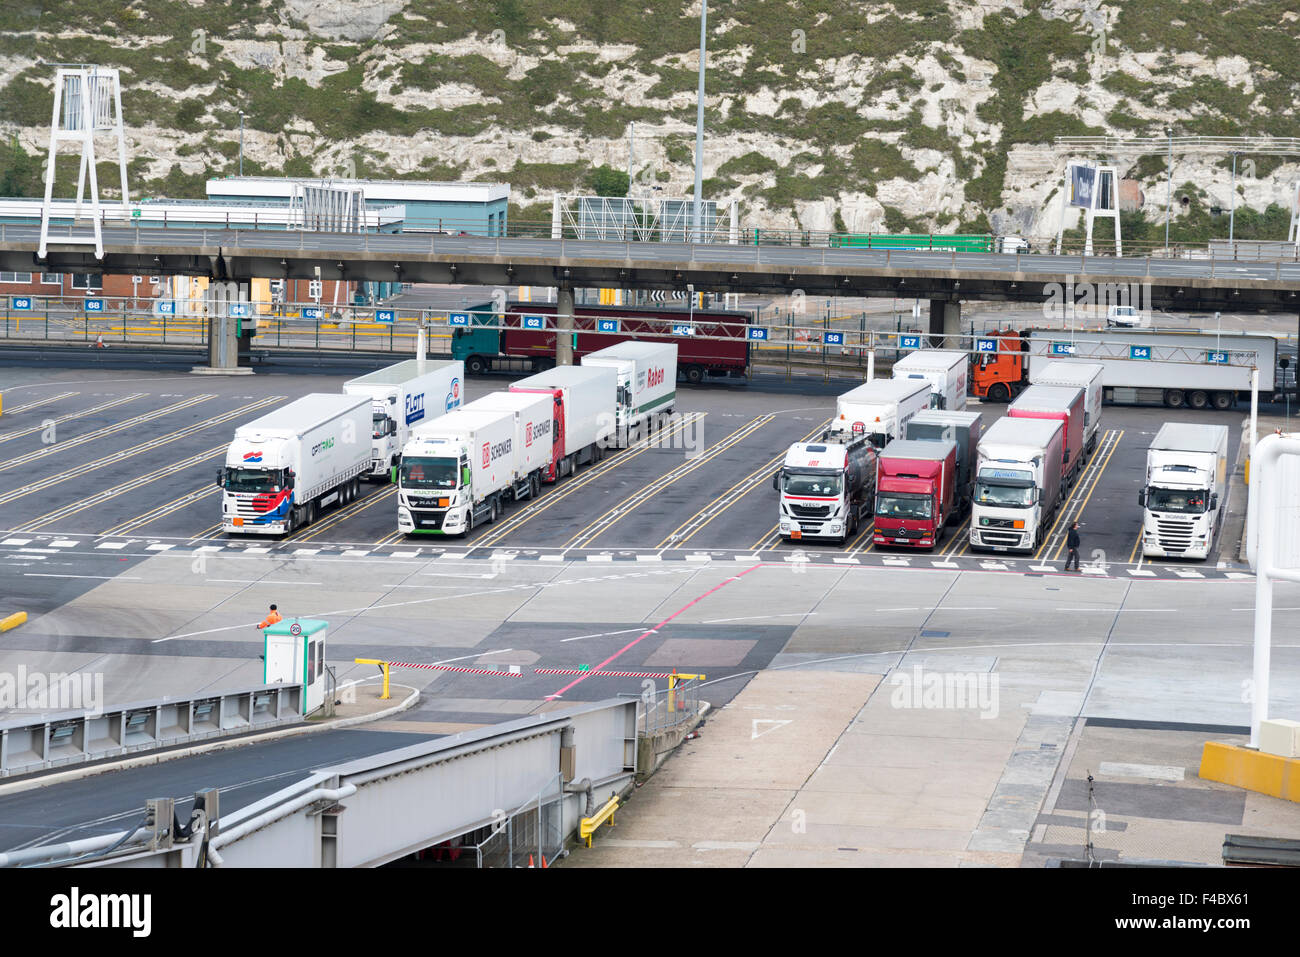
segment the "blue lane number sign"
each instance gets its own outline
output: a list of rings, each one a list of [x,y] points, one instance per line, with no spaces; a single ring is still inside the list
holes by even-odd
[[[12,298],[12,309],[22,311],[30,311],[32,308],[32,301],[31,297],[16,296]]]
[[[244,318],[249,316],[249,308],[248,304],[238,303],[232,303],[229,307],[229,313],[230,317],[239,318]]]
[[[451,313],[449,316],[449,324],[452,326],[470,326],[470,317],[468,313]]]
[[[762,328],[754,328],[752,327],[748,329],[747,339],[755,341],[767,341],[769,338],[769,330]]]
[[[1151,347],[1147,346],[1132,345],[1130,348],[1130,358],[1136,360],[1147,360],[1151,359]]]
[[[619,321],[616,319],[597,319],[597,332],[608,333],[618,332],[619,328]]]
[[[690,336],[694,334],[694,330],[693,325],[687,324],[674,324],[672,327],[672,334],[676,336]]]
[[[175,305],[174,301],[158,301],[157,308],[160,315],[175,315]]]
[[[1221,351],[1212,351],[1207,353],[1207,362],[1214,364],[1228,364],[1228,353]]]
[[[392,310],[378,310],[376,313],[376,322],[379,323],[392,324],[395,320],[395,312]]]
[[[899,338],[899,349],[921,349],[921,337],[917,335],[901,335]]]
[[[979,339],[977,342],[977,352],[982,353],[997,353],[998,340],[994,339]]]
[[[1077,349],[1074,344],[1066,342],[1052,342],[1051,347],[1050,354],[1055,355],[1073,355]]]
[[[522,328],[533,330],[540,330],[545,328],[545,324],[544,317],[539,315],[526,315],[522,317]]]
[[[307,319],[319,319],[321,316],[321,309],[317,307],[304,307],[302,310],[302,318]]]
[[[84,300],[84,308],[87,313],[94,312],[102,313],[104,310],[104,301],[101,299],[88,299]]]
[[[844,334],[841,332],[825,332],[823,338],[824,344],[829,345],[843,345],[844,341]]]

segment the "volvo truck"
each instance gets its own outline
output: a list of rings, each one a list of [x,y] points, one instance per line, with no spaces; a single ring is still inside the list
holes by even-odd
[[[387,478],[409,436],[411,429],[461,405],[461,384],[465,373],[461,361],[429,361],[412,358],[344,382],[343,394],[369,397],[372,404],[372,457],[369,478]]]
[[[332,394],[310,394],[238,428],[216,481],[222,492],[222,530],[228,534],[284,535],[313,522],[322,509],[332,504],[347,504],[359,494],[361,478],[371,466],[371,402],[368,397]]]
[[[1228,426],[1166,422],[1160,429],[1148,450],[1145,483],[1139,494],[1139,504],[1144,508],[1142,534],[1143,554],[1147,557],[1207,559],[1216,540],[1226,507]]]
[[[1004,417],[993,424],[984,434],[979,445],[969,536],[971,549],[1004,552],[1034,552],[1046,536],[1065,493],[1062,472],[1064,423],[1058,419],[1017,419]]]

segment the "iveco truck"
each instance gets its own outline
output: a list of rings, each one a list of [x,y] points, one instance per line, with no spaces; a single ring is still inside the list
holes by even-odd
[[[222,490],[222,530],[227,533],[282,535],[313,522],[321,509],[333,503],[346,504],[359,494],[360,478],[371,466],[371,403],[368,397],[331,394],[310,394],[238,428],[216,482]]]
[[[343,394],[370,397],[372,405],[372,460],[369,475],[373,478],[387,478],[413,428],[461,405],[461,384],[464,376],[463,363],[459,361],[425,361],[412,358],[348,381],[343,384]]]
[[[876,453],[867,436],[828,432],[821,441],[795,444],[788,449],[782,468],[773,476],[773,487],[779,492],[778,525],[780,536],[790,540],[827,540],[842,544],[855,532],[872,507],[876,470]]]
[[[1139,491],[1139,503],[1144,507],[1142,539],[1144,557],[1207,559],[1216,539],[1226,505],[1228,427],[1218,425],[1174,423],[1163,424],[1148,450],[1145,486]]]
[[[1020,419],[1004,417],[993,424],[983,435],[978,450],[976,481],[969,532],[971,549],[978,550],[1033,552],[1046,536],[1065,492],[1062,470],[1064,423],[1058,419]]]

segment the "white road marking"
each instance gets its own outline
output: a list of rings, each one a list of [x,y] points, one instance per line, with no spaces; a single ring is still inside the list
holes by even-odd
[[[107,576],[45,573],[24,573],[25,577],[46,577],[80,579],[109,580],[141,580],[136,576]]]
[[[1164,766],[1108,762],[1102,761],[1098,767],[1098,773],[1105,776],[1130,777],[1175,782],[1185,780],[1185,768],[1174,766]]]

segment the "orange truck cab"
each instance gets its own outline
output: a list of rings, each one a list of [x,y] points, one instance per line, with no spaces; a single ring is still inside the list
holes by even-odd
[[[970,377],[971,394],[992,402],[1006,402],[1013,398],[1028,385],[1028,333],[1014,330],[997,330],[976,338],[976,354]]]

